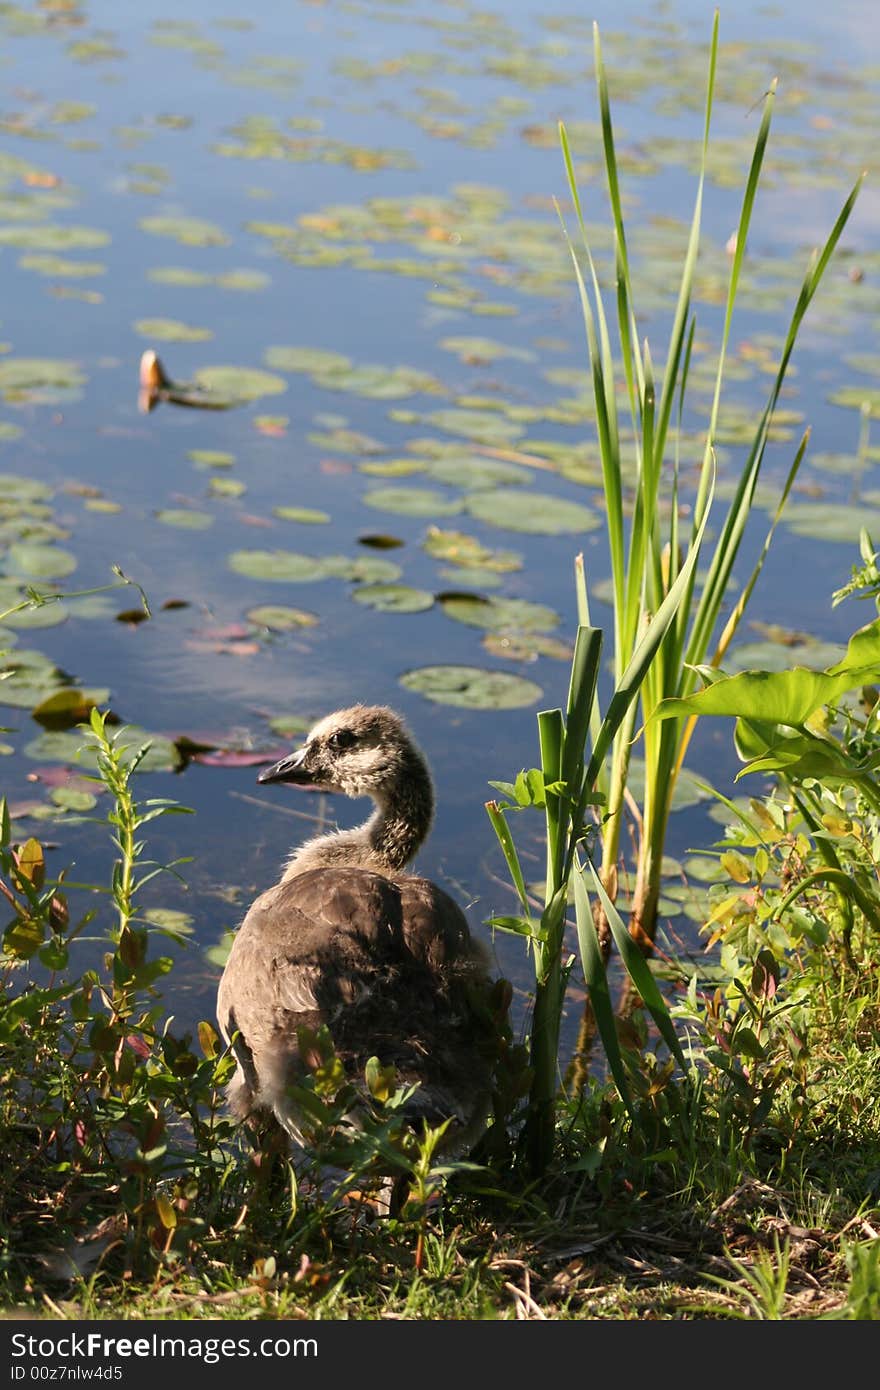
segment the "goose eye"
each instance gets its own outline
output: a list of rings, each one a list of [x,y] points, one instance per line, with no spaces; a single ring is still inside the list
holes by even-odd
[[[352,747],[357,741],[355,735],[349,730],[342,730],[332,734],[328,741],[329,746],[337,750],[343,750]]]

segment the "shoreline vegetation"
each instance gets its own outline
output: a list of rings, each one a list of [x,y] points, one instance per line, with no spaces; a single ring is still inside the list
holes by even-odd
[[[537,714],[539,764],[496,783],[486,810],[507,866],[518,910],[489,923],[524,940],[534,967],[534,996],[523,1039],[503,1038],[496,1065],[494,1122],[471,1157],[443,1162],[437,1129],[415,1134],[399,1119],[403,1093],[381,1058],[366,1067],[371,1105],[358,1135],[345,1131],[346,1083],[326,1035],[310,1039],[311,1072],[299,1097],[311,1124],[309,1155],[291,1160],[265,1137],[234,1126],[221,1098],[234,1064],[210,1018],[180,1033],[172,1016],[175,964],[164,942],[181,940],[179,923],[149,919],[140,893],[161,875],[186,875],[186,858],[157,863],[150,845],[155,822],[191,813],[174,799],[139,794],[151,747],[110,715],[100,691],[60,689],[40,706],[43,725],[81,738],[79,806],[108,844],[104,881],[82,885],[50,870],[43,838],[19,835],[4,800],[0,809],[0,885],[6,916],[0,963],[0,1271],[5,1316],[50,1318],[787,1320],[880,1319],[880,616],[857,627],[841,657],[828,666],[727,672],[724,665],[810,441],[796,442],[765,540],[745,585],[732,578],[797,334],[845,229],[862,181],[857,182],[798,289],[768,394],[725,511],[716,496],[716,436],[730,330],[776,93],[768,91],[744,188],[702,459],[695,471],[680,469],[679,438],[697,329],[693,303],[718,56],[717,13],[709,48],[702,157],[678,297],[661,363],[640,335],[608,89],[598,28],[593,34],[601,145],[615,250],[614,287],[599,282],[564,125],[559,132],[576,230],[562,226],[584,319],[601,460],[614,609],[607,633],[592,624],[589,574],[575,558],[576,632],[566,704]],[[718,838],[692,857],[685,889],[703,901],[700,953],[663,930],[665,829],[697,719],[722,719],[743,766],[733,796],[707,787],[724,818]],[[862,531],[859,563],[828,605],[855,599],[880,613],[880,572],[872,535]],[[213,408],[208,391],[173,386],[153,352],[142,363],[142,402]],[[377,1172],[390,1161],[410,1180],[400,1213],[378,1218],[368,1199]],[[516,835],[534,816],[543,817],[546,875],[538,889],[526,879]],[[586,995],[575,1057],[560,1055],[560,1023],[581,983]],[[16,607],[37,609],[62,597],[32,588]],[[636,825],[636,861],[624,863],[624,826]],[[612,689],[607,693],[602,643],[612,655]],[[631,774],[636,751],[646,764],[640,789]],[[580,955],[567,952],[574,922]],[[499,985],[499,1019],[510,1001]]]

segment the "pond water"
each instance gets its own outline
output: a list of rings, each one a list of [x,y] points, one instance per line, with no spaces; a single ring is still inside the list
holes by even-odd
[[[553,198],[568,206],[555,122],[568,123],[591,229],[606,269],[609,243],[592,74],[591,18],[601,26],[624,178],[640,327],[661,360],[692,206],[713,7],[699,3],[509,3],[332,3],[168,4],[49,1],[0,5],[0,268],[0,455],[4,609],[27,582],[68,592],[108,584],[117,564],[149,594],[151,621],[119,621],[138,601],[131,588],[45,607],[6,639],[19,673],[3,686],[3,785],[17,828],[51,842],[51,863],[84,884],[105,876],[110,845],[62,780],[75,734],[47,739],[30,711],[66,677],[99,692],[121,719],[153,734],[247,754],[279,754],[317,715],[353,701],[391,703],[405,714],[435,769],[440,811],[418,865],[465,904],[475,929],[514,903],[483,807],[490,784],[537,762],[535,711],[564,702],[574,621],[573,557],[583,550],[600,624],[611,618],[600,597],[608,568],[582,320]],[[769,373],[812,247],[825,237],[860,170],[875,168],[880,37],[872,3],[754,5],[722,7],[719,82],[697,299],[698,346],[684,457],[700,455],[732,233],[764,91],[781,79],[764,181],[754,220],[722,414],[720,480],[734,479],[772,379]],[[748,576],[801,432],[813,427],[808,456],[732,662],[798,659],[820,665],[868,614],[853,604],[832,610],[829,596],[851,573],[861,523],[880,531],[879,452],[859,402],[879,414],[880,202],[869,180],[802,334],[737,573]],[[169,1005],[181,1023],[212,1016],[219,944],[314,820],[354,824],[362,807],[256,785],[256,766],[192,761],[176,774],[159,739],[156,770],[140,777],[142,795],[174,796],[198,814],[159,823],[149,844],[156,859],[191,856],[184,885],[165,877],[150,888],[152,908],[190,916],[192,935]],[[150,347],[176,382],[202,381],[240,398],[224,410],[138,405],[138,359]],[[410,673],[449,663],[504,675],[489,709],[442,703]],[[709,720],[694,739],[690,765],[729,794],[736,767],[729,728]],[[719,833],[706,802],[675,814],[667,848],[680,859]],[[493,945],[524,1012],[530,970],[520,942],[499,936]],[[540,825],[522,821],[525,861],[541,875]],[[671,926],[696,944],[696,923],[684,916]]]

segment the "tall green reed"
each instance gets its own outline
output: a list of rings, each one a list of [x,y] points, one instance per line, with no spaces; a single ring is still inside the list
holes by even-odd
[[[696,682],[695,666],[719,666],[751,596],[809,440],[805,433],[790,467],[764,545],[720,635],[715,633],[753,501],[773,418],[800,326],[852,211],[862,179],[856,183],[820,252],[812,259],[797,297],[773,383],[704,576],[698,580],[697,565],[714,491],[716,438],[729,335],[769,133],[776,83],[767,93],[746,183],[732,259],[712,401],[689,527],[680,524],[682,426],[696,328],[692,307],[716,77],[719,17],[716,10],[712,33],[697,191],[663,371],[656,373],[647,340],[640,346],[607,81],[598,29],[594,24],[594,56],[608,197],[614,230],[615,290],[622,383],[618,379],[610,331],[564,124],[559,135],[579,233],[577,245],[565,228],[586,331],[602,470],[613,595],[614,689],[604,715],[597,689],[602,635],[590,622],[589,588],[580,558],[576,566],[578,627],[566,713],[556,709],[538,714],[541,767],[501,787],[511,799],[487,804],[523,913],[494,922],[527,937],[532,947],[536,980],[531,1036],[532,1085],[524,1137],[527,1162],[534,1172],[545,1168],[552,1152],[561,1011],[570,962],[562,961],[568,891],[574,891],[579,947],[589,995],[591,1028],[597,1028],[621,1096],[630,1105],[625,1065],[617,1039],[605,965],[616,942],[626,971],[680,1064],[684,1063],[666,1008],[644,959],[654,940],[664,844],[673,795],[696,720],[689,710],[662,721],[650,718],[663,699],[688,696]],[[634,893],[628,929],[615,910],[624,808],[628,794],[630,758],[640,711],[644,732],[645,775]],[[548,862],[543,906],[536,921],[506,815],[529,804],[544,808]],[[623,394],[633,434],[628,438],[619,418],[618,397]],[[629,456],[635,464],[635,495],[627,497]]]

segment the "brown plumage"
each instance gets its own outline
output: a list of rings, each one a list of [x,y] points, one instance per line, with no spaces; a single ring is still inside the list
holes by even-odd
[[[485,1127],[491,1102],[492,1032],[487,961],[457,904],[435,884],[405,871],[427,834],[433,818],[433,789],[427,765],[400,718],[390,708],[357,706],[330,714],[313,727],[303,748],[260,773],[259,782],[287,781],[358,797],[371,796],[377,808],[360,828],[316,837],[294,852],[279,883],[255,900],[236,936],[218,989],[218,1020],[239,1064],[229,1088],[229,1103],[240,1119],[274,1115],[297,1144],[303,1139],[289,1088],[303,1075],[297,1028],[327,1026],[349,1079],[362,1087],[366,1060],[376,1055],[383,1065],[394,1064],[400,1085],[419,1084],[406,1108],[413,1122],[452,1119],[444,1147],[447,1153],[468,1151]]]

